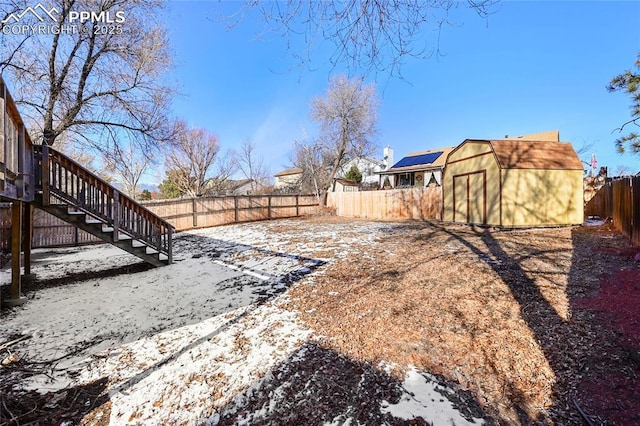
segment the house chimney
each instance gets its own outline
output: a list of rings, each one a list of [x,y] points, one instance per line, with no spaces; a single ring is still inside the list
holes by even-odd
[[[394,156],[393,149],[389,146],[388,146],[383,149],[383,162],[386,170],[393,166],[394,162]]]

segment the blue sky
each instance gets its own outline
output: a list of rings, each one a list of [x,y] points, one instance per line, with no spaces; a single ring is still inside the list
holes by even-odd
[[[631,68],[640,49],[640,2],[570,1],[505,1],[496,7],[495,13],[484,19],[464,7],[457,8],[451,16],[456,26],[446,27],[440,32],[426,31],[424,42],[429,46],[438,45],[442,55],[425,60],[409,59],[402,69],[405,81],[382,74],[366,76],[366,81],[377,83],[381,103],[379,111],[378,157],[386,144],[394,148],[396,161],[409,152],[458,144],[467,138],[494,138],[559,129],[562,140],[572,142],[577,150],[587,143],[593,146],[582,158],[588,161],[594,151],[600,166],[607,165],[611,174],[621,165],[640,172],[640,156],[616,154],[613,130],[630,118],[630,98],[622,93],[607,93],[605,86],[613,76]],[[345,70],[332,68],[328,61],[333,46],[326,44],[313,51],[311,68],[298,68],[287,47],[287,40],[273,34],[257,39],[264,26],[263,22],[250,17],[231,30],[218,20],[220,16],[234,12],[241,5],[235,2],[173,1],[166,10],[167,24],[176,62],[170,79],[175,81],[182,95],[175,99],[173,112],[193,126],[205,128],[217,134],[224,149],[237,148],[245,139],[252,139],[266,166],[274,173],[289,165],[294,140],[314,135],[318,129],[309,118],[310,99],[325,93],[330,76]],[[293,39],[293,50],[302,46],[302,39]],[[150,179],[160,181],[161,175]]]

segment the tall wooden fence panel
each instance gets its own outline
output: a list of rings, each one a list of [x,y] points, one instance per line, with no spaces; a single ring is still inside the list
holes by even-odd
[[[632,178],[625,178],[606,183],[587,204],[585,208],[585,215],[592,216],[608,217],[612,218],[614,227],[632,240],[633,244],[640,245],[640,177],[634,177]]]
[[[611,182],[607,183],[598,190],[586,204],[584,212],[585,216],[599,216],[604,218],[613,216],[613,187]]]
[[[334,192],[328,194],[328,208],[335,208],[337,216],[384,220],[408,219],[419,220],[441,220],[442,204],[442,190],[439,186],[435,188],[414,188],[376,191],[348,192]]]
[[[281,218],[294,217],[315,214],[318,210],[318,199],[312,195],[250,195],[246,196],[212,197],[142,202],[144,206],[173,225],[177,231],[236,223]]]
[[[103,242],[102,240],[42,210],[34,209],[33,218],[33,229],[32,248],[38,248],[64,246],[75,246]]]
[[[32,248],[75,246],[103,242],[100,239],[63,221],[48,213],[38,209],[34,209],[33,220],[33,229]],[[0,234],[1,248],[4,252],[10,250],[11,232],[11,209],[9,203],[0,203],[0,215],[1,223]]]

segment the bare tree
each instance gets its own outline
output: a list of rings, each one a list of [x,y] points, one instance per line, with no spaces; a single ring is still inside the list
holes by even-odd
[[[44,143],[53,145],[63,133],[100,151],[112,151],[114,146],[131,143],[150,149],[168,137],[167,114],[171,90],[162,83],[162,75],[172,63],[165,30],[155,18],[161,5],[160,0],[55,0],[46,3],[51,19],[46,21],[48,30],[42,33],[2,31],[0,47],[0,72],[11,77],[15,99],[33,130]],[[0,4],[0,15],[5,21],[5,27],[13,23],[11,13],[24,11],[33,3],[25,0],[8,0]],[[42,24],[33,13],[25,13],[20,15],[19,25]],[[90,11],[96,15],[82,23],[77,18],[78,11]]]
[[[311,102],[311,118],[320,123],[320,136],[316,143],[320,145],[320,150],[323,161],[330,163],[328,182],[324,182],[320,190],[325,194],[340,168],[350,159],[367,155],[374,149],[373,140],[376,134],[377,108],[379,103],[376,93],[376,86],[372,84],[365,84],[361,78],[355,79],[349,79],[343,75],[331,79],[329,87],[325,96],[316,98]]]
[[[239,152],[237,156],[237,163],[240,170],[246,179],[251,180],[251,191],[254,192],[258,189],[258,186],[265,186],[269,178],[269,174],[263,164],[263,160],[256,152],[255,146],[251,140],[247,139],[242,144]]]
[[[312,193],[316,195],[319,200],[323,190],[329,187],[331,183],[329,176],[331,161],[326,158],[327,153],[320,144],[314,142],[310,142],[306,141],[295,141],[295,148],[293,156],[293,161],[294,166],[302,170],[302,174],[299,179],[296,189],[303,193]]]
[[[232,26],[249,15],[252,10],[257,10],[267,25],[265,32],[272,32],[289,40],[288,47],[294,46],[293,39],[298,36],[304,39],[306,51],[293,51],[293,56],[302,64],[308,64],[315,46],[324,42],[331,42],[335,47],[330,59],[333,66],[346,65],[349,69],[367,72],[374,70],[400,76],[400,69],[405,59],[410,57],[425,58],[432,56],[437,50],[437,42],[428,48],[426,37],[427,30],[438,30],[448,23],[451,10],[464,5],[474,10],[483,18],[493,12],[497,0],[468,0],[464,2],[456,0],[299,0],[273,1],[247,0],[238,12],[227,18]]]
[[[629,176],[633,174],[633,172],[631,168],[625,165],[618,165],[615,172],[615,176]]]
[[[165,151],[165,165],[167,172],[167,178],[171,178],[171,183],[180,193],[193,197],[199,197],[215,191],[223,185],[235,171],[236,165],[235,158],[231,155],[221,155],[217,137],[204,129],[190,128],[183,122],[177,122],[175,132],[177,136],[174,141],[167,145]]]
[[[133,149],[132,145],[122,148],[116,146],[114,151],[103,157],[106,169],[111,171],[123,186],[124,192],[134,199],[138,199],[138,186],[142,176],[153,162],[153,158],[150,153],[142,153]]]

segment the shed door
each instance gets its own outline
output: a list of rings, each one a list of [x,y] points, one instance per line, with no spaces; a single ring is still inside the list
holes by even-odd
[[[476,172],[454,176],[454,214],[453,221],[460,223],[486,224],[486,171]]]

